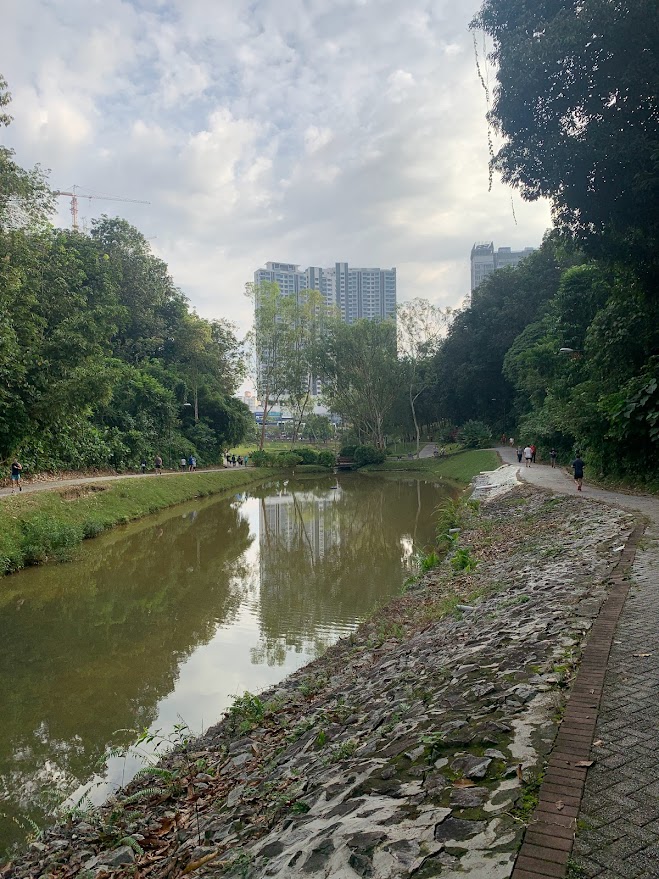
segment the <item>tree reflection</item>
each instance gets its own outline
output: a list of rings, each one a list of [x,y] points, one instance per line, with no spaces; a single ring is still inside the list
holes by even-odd
[[[157,524],[133,528],[129,534],[117,532],[96,542],[93,550],[77,563],[24,572],[11,579],[0,618],[0,693],[2,723],[0,727],[0,811],[15,816],[22,810],[39,822],[43,816],[43,794],[50,786],[69,791],[90,780],[98,770],[108,746],[130,744],[130,732],[116,738],[116,730],[148,727],[156,717],[158,703],[174,688],[180,664],[200,645],[211,639],[219,624],[229,623],[235,616],[250,578],[243,557],[253,539],[236,503],[215,501],[212,506],[160,518]],[[21,835],[10,819],[2,820],[5,842]]]
[[[347,475],[340,478],[336,489],[334,478],[310,487],[304,480],[283,485],[260,498],[260,613],[261,643],[252,652],[253,662],[283,663],[287,650],[317,654],[373,611],[378,600],[396,591],[410,570],[412,545],[426,545],[433,537],[433,512],[440,497],[438,486],[418,479],[391,480]]]

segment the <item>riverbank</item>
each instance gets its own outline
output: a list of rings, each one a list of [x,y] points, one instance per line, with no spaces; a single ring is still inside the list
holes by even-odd
[[[261,468],[174,474],[130,479],[85,482],[81,484],[55,487],[48,491],[16,494],[0,498],[0,574],[8,574],[27,566],[68,557],[83,540],[95,536],[118,524],[124,524],[185,501],[236,489],[271,477],[274,472]]]
[[[265,694],[241,697],[222,722],[145,774],[100,811],[71,813],[69,825],[50,828],[23,858],[4,870],[5,877],[144,876],[172,879],[184,875],[263,877],[341,876],[408,877],[509,876],[525,823],[532,811],[545,759],[555,735],[584,638],[605,594],[607,577],[634,522],[632,516],[577,498],[556,498],[531,486],[521,486],[486,505],[463,508],[459,542],[443,562],[322,657]]]

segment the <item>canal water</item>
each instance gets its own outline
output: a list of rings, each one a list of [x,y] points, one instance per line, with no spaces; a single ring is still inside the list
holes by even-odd
[[[74,562],[26,570],[3,580],[0,589],[0,856],[10,843],[22,839],[30,818],[41,825],[57,801],[76,802],[85,791],[97,803],[130,779],[149,756],[142,752],[119,755],[112,749],[125,750],[146,727],[165,739],[175,739],[177,724],[199,733],[217,721],[236,695],[259,691],[278,682],[350,632],[382,602],[396,594],[415,569],[415,551],[430,545],[433,535],[433,512],[449,489],[421,479],[346,474],[275,482],[231,496],[196,501],[113,531],[85,544]]]

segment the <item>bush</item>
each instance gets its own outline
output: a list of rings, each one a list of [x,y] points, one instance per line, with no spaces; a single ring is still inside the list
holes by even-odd
[[[463,425],[460,431],[459,438],[461,443],[467,448],[484,448],[490,446],[492,438],[490,428],[483,422],[474,420],[470,420]]]
[[[354,460],[358,467],[361,467],[373,464],[382,464],[386,459],[386,455],[384,451],[380,450],[373,446],[358,446],[354,451]]]
[[[347,445],[342,447],[339,451],[339,457],[353,458],[356,450],[357,446],[353,445]]]
[[[264,467],[273,466],[273,456],[269,453],[263,450],[256,450],[249,455],[250,462],[256,467]]]
[[[318,455],[318,461],[317,463],[321,466],[331,469],[336,465],[336,458],[333,452],[326,450],[322,450]]]
[[[274,466],[287,467],[294,467],[302,462],[301,456],[294,452],[282,452],[273,457],[273,462]]]
[[[295,454],[300,456],[302,464],[315,464],[319,463],[319,453],[314,449],[307,447],[302,447],[295,450]]]

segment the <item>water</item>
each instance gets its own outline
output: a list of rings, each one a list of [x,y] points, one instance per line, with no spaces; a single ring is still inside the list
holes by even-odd
[[[159,729],[166,739],[181,720],[196,734],[216,722],[238,693],[259,691],[278,682],[353,629],[382,601],[398,593],[405,578],[414,572],[414,550],[432,542],[434,509],[446,493],[439,485],[412,478],[385,478],[349,474],[278,482],[229,497],[186,504],[88,542],[72,563],[30,569],[3,580],[0,595],[0,814],[0,850],[22,837],[27,815],[41,824],[55,802],[87,792],[98,803],[144,765],[139,755],[107,757],[110,748],[127,748],[143,728]]]

